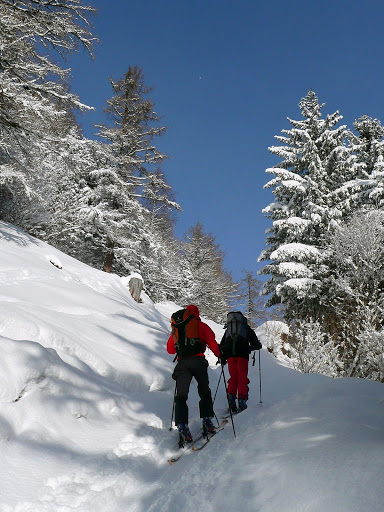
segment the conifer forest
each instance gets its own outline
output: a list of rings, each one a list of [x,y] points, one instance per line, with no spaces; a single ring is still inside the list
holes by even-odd
[[[92,108],[70,90],[70,70],[64,60],[74,52],[86,51],[92,59],[97,39],[92,32],[92,20],[97,11],[80,0],[0,0],[0,220],[13,224],[91,267],[121,275],[138,272],[143,276],[146,291],[154,302],[172,301],[177,304],[198,303],[202,315],[217,322],[224,322],[229,309],[242,309],[254,326],[279,318],[290,328],[280,345],[270,349],[300,371],[321,373],[334,377],[358,377],[384,382],[384,127],[378,119],[357,112],[353,126],[344,126],[341,113],[324,114],[325,105],[312,89],[298,100],[302,119],[288,119],[271,147],[264,149],[275,156],[276,166],[267,169],[266,185],[275,199],[260,212],[270,220],[263,253],[258,257],[263,266],[259,277],[245,270],[243,280],[235,282],[229,270],[224,267],[224,252],[213,235],[199,221],[180,239],[174,234],[178,213],[182,209],[166,176],[167,155],[160,150],[160,141],[167,131],[151,97],[152,85],[145,82],[145,70],[132,64],[118,80],[110,79],[110,96],[105,99],[105,123],[95,127],[95,139],[84,137],[78,114]]]

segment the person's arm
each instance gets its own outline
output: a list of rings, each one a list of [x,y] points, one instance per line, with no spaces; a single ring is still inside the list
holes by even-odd
[[[167,342],[167,352],[170,354],[175,354],[176,352],[175,344],[173,334],[171,334]]]
[[[215,339],[215,335],[211,328],[206,324],[202,322],[202,329],[203,333],[202,340],[206,343],[209,348],[214,354],[215,356],[219,358],[220,356],[220,350],[218,345]]]
[[[227,361],[226,352],[227,352],[226,347],[226,337],[225,332],[224,334],[219,345],[220,355],[220,363],[223,365],[225,365]]]
[[[253,329],[248,326],[247,327],[247,333],[249,344],[251,348],[251,350],[260,350],[262,347],[262,345]]]

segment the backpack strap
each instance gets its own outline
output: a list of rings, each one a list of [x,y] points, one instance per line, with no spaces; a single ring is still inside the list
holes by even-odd
[[[191,313],[187,318],[182,321],[178,323],[173,324],[178,328],[178,327],[182,327],[186,325],[191,319],[192,318],[195,316]]]

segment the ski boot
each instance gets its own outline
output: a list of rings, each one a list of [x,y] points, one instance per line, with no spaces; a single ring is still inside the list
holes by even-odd
[[[209,417],[204,417],[203,420],[203,433],[204,437],[207,437],[209,433],[210,434],[214,434],[216,431],[216,429],[211,420]]]
[[[238,411],[236,403],[236,398],[234,395],[228,394],[228,398],[229,410],[228,412],[231,412],[236,414]]]
[[[178,423],[179,439],[179,448],[183,448],[185,445],[185,443],[192,443],[193,439],[190,431],[188,425],[184,423],[180,423],[179,425]]]
[[[247,407],[246,399],[242,398],[239,398],[238,402],[239,406],[239,410],[240,412],[248,408]]]

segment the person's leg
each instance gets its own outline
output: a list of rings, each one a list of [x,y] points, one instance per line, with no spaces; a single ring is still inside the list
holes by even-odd
[[[235,398],[237,397],[238,381],[238,367],[237,362],[238,358],[236,357],[230,357],[228,360],[228,372],[229,370],[230,377],[228,381],[228,394],[234,397]]]
[[[199,405],[200,415],[201,418],[207,417],[210,418],[214,416],[211,392],[209,385],[208,368],[208,362],[205,357],[190,357],[191,364],[193,367],[193,375],[197,381],[198,387],[198,392],[200,399]]]
[[[175,412],[175,422],[177,426],[181,423],[188,424],[188,409],[187,402],[190,384],[192,379],[193,374],[188,367],[187,360],[181,359],[177,364],[175,368],[172,376],[174,380],[176,380]]]
[[[248,359],[239,357],[238,366],[238,400],[239,410],[242,411],[247,408],[248,393],[249,389],[248,386],[249,382],[248,375]]]
[[[248,359],[240,357],[238,359],[238,367],[237,365],[238,373],[238,398],[246,400],[248,399],[248,390],[249,390],[248,386],[249,382],[248,375]]]

